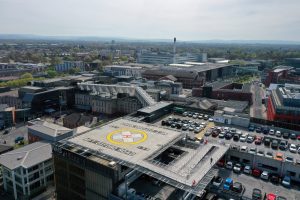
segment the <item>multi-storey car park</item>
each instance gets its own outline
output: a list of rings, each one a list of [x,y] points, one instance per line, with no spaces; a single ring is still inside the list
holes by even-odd
[[[180,198],[188,199],[191,196],[201,196],[204,190],[216,174],[216,170],[212,167],[225,153],[228,149],[228,146],[215,143],[203,144],[188,140],[180,131],[165,129],[155,125],[124,119],[119,119],[100,127],[69,139],[58,142],[53,147],[57,195],[57,199],[132,199],[137,191],[131,187],[131,183],[143,175],[147,175],[168,185],[175,190],[183,191]]]
[[[211,196],[212,192],[223,198],[247,199],[251,198],[253,188],[260,189],[263,195],[270,193],[290,199],[299,199],[300,192],[297,187],[300,177],[300,154],[288,151],[291,143],[299,147],[300,142],[286,137],[286,134],[276,136],[277,128],[268,129],[262,128],[264,133],[267,129],[270,134],[252,132],[244,128],[221,124],[214,124],[213,117],[205,113],[201,114],[200,110],[194,112],[192,107],[185,114],[173,114],[172,104],[164,102],[147,106],[135,113],[111,122],[100,127],[54,144],[53,148],[57,199],[175,199],[201,199],[204,195]],[[263,171],[271,176],[276,175],[279,179],[279,185],[274,185],[267,180],[261,180],[252,176],[241,173],[236,174],[230,169],[213,167],[216,163],[224,165],[228,162],[232,162],[233,166],[240,164],[242,172],[244,167],[259,172],[259,177]],[[223,189],[226,178],[232,178],[236,186],[240,183],[243,189],[240,193],[231,188],[229,191]],[[285,140],[288,144],[286,150],[272,149],[272,144],[275,140],[279,143]],[[281,182],[284,177],[291,177],[291,188],[281,187]],[[247,141],[248,135],[262,138],[261,144]],[[212,183],[216,176],[220,176],[221,183],[216,187]],[[283,153],[283,161],[275,159],[276,153]],[[246,134],[245,142],[239,141],[242,134]],[[218,134],[213,138],[210,133],[218,130]],[[267,139],[271,139],[269,145],[263,145]],[[238,139],[232,139],[238,134]],[[256,131],[261,132],[259,126]],[[222,131],[225,137],[220,136]],[[231,136],[225,135],[232,132]],[[286,159],[292,157],[292,161]]]

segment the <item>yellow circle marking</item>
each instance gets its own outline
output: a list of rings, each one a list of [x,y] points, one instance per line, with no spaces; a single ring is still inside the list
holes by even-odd
[[[135,129],[125,128],[121,128],[123,129],[118,129],[109,133],[106,138],[107,138],[108,141],[113,144],[121,145],[128,144],[133,145],[138,144],[144,142],[147,138],[148,137],[146,132],[141,130]],[[129,142],[119,142],[112,139],[112,136],[116,134],[122,133],[124,131],[128,131],[133,134],[136,133],[141,134],[143,136],[142,139],[138,140],[139,141]]]

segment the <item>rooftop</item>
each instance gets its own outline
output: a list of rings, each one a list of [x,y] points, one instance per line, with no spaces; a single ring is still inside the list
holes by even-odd
[[[16,149],[7,153],[0,155],[0,164],[12,170],[18,168],[18,167],[29,168],[37,164],[52,158],[52,149],[50,144],[45,142],[36,142],[25,146],[21,148]]]
[[[62,135],[66,133],[68,133],[73,130],[59,125],[47,122],[42,120],[36,119],[28,122],[33,125],[27,127],[31,129],[47,135],[52,137],[56,137]]]
[[[169,102],[166,102],[160,101],[162,102],[158,102],[153,105],[145,107],[137,111],[144,113],[151,113],[155,111],[170,105],[173,103]]]
[[[210,171],[213,164],[224,155],[228,148],[227,146],[217,144],[213,144],[191,145],[183,139],[186,135],[176,130],[166,129],[156,125],[138,122],[134,122],[127,119],[119,119],[110,123],[82,134],[73,137],[65,141],[66,149],[73,150],[68,147],[73,147],[76,152],[89,152],[93,155],[120,163],[157,178],[174,186],[186,190],[193,190],[192,193],[199,194],[206,187],[206,183],[203,179]],[[212,163],[209,162],[211,157],[214,158]],[[78,146],[82,149],[78,151]]]

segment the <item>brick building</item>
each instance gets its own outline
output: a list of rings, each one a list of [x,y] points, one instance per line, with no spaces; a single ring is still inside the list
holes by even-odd
[[[204,97],[214,99],[225,100],[229,100],[248,101],[251,105],[252,101],[252,94],[250,90],[250,85],[248,84],[229,83],[221,82],[216,82],[214,83],[205,85],[205,86],[198,88],[193,88],[192,91],[192,96],[197,97]]]

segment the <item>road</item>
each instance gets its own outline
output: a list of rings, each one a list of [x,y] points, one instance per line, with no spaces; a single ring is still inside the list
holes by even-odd
[[[264,104],[262,104],[262,98],[266,97],[265,96],[265,92],[263,88],[258,85],[260,84],[256,83],[253,83],[251,86],[252,99],[253,103],[250,108],[250,116],[256,118],[265,119],[267,118],[266,113],[266,108]]]
[[[15,141],[14,143],[15,138],[20,136],[24,137],[25,140],[28,140],[28,133],[26,125],[23,124],[16,127],[12,127],[12,128],[9,133],[4,135],[4,131],[1,131],[0,134],[0,143],[4,143],[5,140],[6,142],[6,144],[9,145],[15,145]]]

